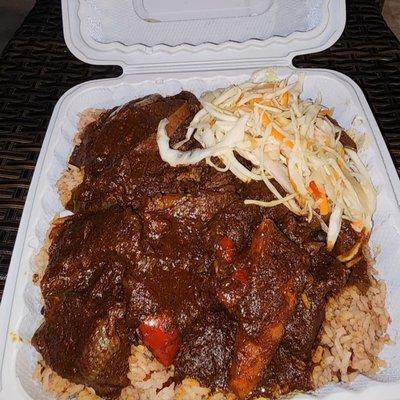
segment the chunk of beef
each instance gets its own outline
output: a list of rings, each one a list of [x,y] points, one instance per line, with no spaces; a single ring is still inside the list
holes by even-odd
[[[348,275],[348,271],[343,264],[339,261],[329,252],[328,252],[324,243],[309,242],[303,245],[303,246],[310,256],[311,264],[310,272],[314,282],[324,282],[325,293],[333,294],[343,287],[347,280]]]
[[[239,397],[243,398],[258,385],[264,369],[270,362],[282,339],[287,324],[295,310],[297,299],[303,289],[310,263],[307,253],[283,235],[270,219],[264,219],[254,235],[249,256],[251,260],[249,275],[248,288],[243,298],[239,301],[236,313],[239,322],[233,362],[230,373],[229,386]]]
[[[45,362],[56,372],[63,377],[77,383],[82,383],[92,386],[98,395],[108,398],[117,397],[123,387],[129,384],[127,377],[128,367],[127,359],[130,353],[130,346],[128,338],[128,330],[124,318],[124,304],[116,302],[103,304],[78,294],[68,294],[60,297],[52,296],[51,307],[45,309],[45,321],[36,332],[31,342],[41,354]]]
[[[207,227],[210,220],[214,220],[216,215],[220,215],[224,209],[229,209],[237,197],[234,186],[225,179],[218,183],[224,186],[215,186],[215,181],[210,188],[206,186],[202,190],[198,189],[190,194],[179,194],[175,193],[156,196],[149,201],[144,211],[144,227],[143,231],[146,242],[154,257],[159,258],[161,263],[179,264],[186,269],[208,274],[214,256],[213,251],[213,243],[209,245],[204,243],[204,235],[209,231]]]
[[[68,163],[78,167],[82,167],[88,158],[93,158],[94,156],[93,148],[91,144],[95,139],[101,130],[102,126],[106,123],[109,117],[113,114],[117,107],[111,109],[105,110],[92,122],[88,123],[78,134],[77,143],[73,150]]]
[[[163,98],[159,96],[151,96],[140,101],[134,101],[115,109],[96,124],[92,124],[83,132],[81,145],[76,148],[70,159],[70,163],[84,169],[84,180],[78,187],[73,190],[72,197],[68,204],[68,208],[74,210],[94,210],[107,207],[114,204],[131,204],[137,207],[142,195],[151,195],[162,190],[163,183],[172,181],[177,186],[177,177],[180,173],[189,168],[174,169],[160,159],[155,138],[158,125],[161,119],[168,117],[171,122],[169,126],[170,134],[177,138],[183,137],[186,127],[199,108],[199,103],[194,96],[185,91],[175,96]]]
[[[286,346],[279,346],[275,354],[273,359],[269,365],[265,370],[260,384],[251,394],[251,398],[265,397],[272,398],[277,398],[291,392],[298,390],[305,391],[312,390],[313,388],[310,377],[310,371],[312,370],[312,366],[310,362],[308,362],[308,358],[304,359],[294,354]]]
[[[207,278],[189,269],[185,269],[176,265],[166,263],[166,260],[162,260],[158,258],[155,265],[151,267],[142,275],[134,273],[127,275],[124,279],[124,284],[125,296],[127,300],[127,322],[132,329],[136,329],[147,317],[160,314],[166,312],[171,315],[180,332],[186,331],[196,319],[200,317],[204,312],[210,309],[214,306],[214,301],[210,294],[211,286]]]
[[[241,185],[241,192],[243,200],[248,199],[252,200],[269,201],[276,200],[275,196],[271,193],[263,181],[251,181],[248,183]],[[261,209],[264,211],[267,209],[263,208]]]
[[[215,215],[204,230],[204,235],[208,248],[216,248],[221,238],[226,237],[230,238],[234,243],[238,253],[248,247],[250,243],[252,234],[261,221],[262,215],[258,206],[245,205],[243,199],[239,198]]]
[[[77,361],[79,370],[86,384],[94,388],[99,395],[113,395],[128,384],[127,375],[128,370],[127,359],[130,353],[130,343],[128,335],[128,328],[124,319],[125,313],[125,306],[121,303],[116,303],[109,307],[105,315],[95,321],[90,335],[85,342],[81,355]]]
[[[52,242],[49,252],[49,262],[41,283],[41,287],[44,298],[56,294],[72,291],[77,292],[86,290],[94,284],[104,273],[111,274],[118,282],[117,275],[121,275],[121,269],[127,264],[132,263],[136,256],[136,252],[141,234],[141,223],[139,217],[129,209],[121,209],[117,207],[94,214],[76,214],[64,219],[63,223],[58,223],[51,233],[50,238]],[[104,287],[106,291],[111,287]]]
[[[191,220],[203,225],[213,218],[216,213],[233,202],[236,196],[234,185],[228,185],[214,190],[203,190],[197,193],[185,194],[167,194],[162,196],[158,196],[151,199],[146,208],[146,212],[163,212],[169,216],[181,220]]]
[[[321,231],[320,224],[315,218],[309,223],[303,218],[299,217],[292,213],[285,206],[281,205],[269,209],[265,212],[289,238],[300,245],[315,241],[326,241],[326,235]],[[351,226],[350,221],[344,220],[341,225],[341,229],[334,247],[331,253],[340,259],[347,257],[350,259],[354,258],[362,251],[362,245],[366,239],[364,233],[357,233]]]
[[[349,278],[347,283],[350,287],[352,285],[357,286],[361,293],[365,294],[371,285],[371,278],[368,272],[368,264],[367,260],[362,256],[353,266],[351,266]]]
[[[176,376],[182,379],[186,377],[191,377],[196,379],[205,386],[215,389],[225,389],[227,385],[229,367],[231,363],[234,349],[235,336],[236,330],[236,323],[223,311],[218,311],[206,315],[197,321],[183,338],[179,354],[174,364]]]
[[[90,331],[98,315],[91,302],[86,302],[82,295],[76,295],[71,294],[61,297],[53,297],[52,303],[52,307],[45,307],[44,311],[46,320],[35,333],[31,342],[41,354],[48,365],[49,365],[58,373],[65,378],[70,379],[74,379],[79,374],[76,362],[81,353],[83,347],[81,331],[86,332]],[[66,357],[66,348],[70,356]]]
[[[286,330],[281,343],[271,362],[265,371],[257,392],[277,397],[295,390],[306,390],[312,388],[311,377],[312,364],[311,355],[322,323],[324,319],[326,302],[332,294],[337,292],[345,285],[348,273],[341,263],[326,250],[325,243],[310,242],[302,245],[309,252],[311,263],[310,272],[302,294],[296,306],[295,312],[287,325]]]
[[[236,196],[232,198],[232,202],[220,211],[212,218],[204,229],[203,233],[205,241],[205,247],[218,252],[221,240],[227,238],[233,241],[235,253],[239,254],[246,248],[250,246],[253,233],[261,221],[265,210],[259,206],[249,205],[245,205],[244,200],[248,199],[268,201],[273,198],[272,194],[267,190],[265,185],[255,181],[250,183],[241,185],[236,187]],[[225,266],[220,264],[222,260],[217,260],[219,272],[223,272],[221,267]],[[221,274],[224,278],[226,274]],[[217,276],[218,279],[222,276]]]
[[[279,206],[266,209],[266,215],[273,220],[280,230],[291,240],[300,246],[304,243],[308,243],[315,240],[315,236],[319,230],[319,223],[314,226],[309,224],[305,219],[297,217],[296,215],[291,212],[288,208],[283,205],[279,205]]]
[[[85,128],[80,136],[81,144],[75,147],[70,159],[71,164],[80,167],[87,167],[93,162],[97,162],[97,168],[107,163],[107,157],[118,157],[133,148],[142,145],[155,133],[161,119],[170,117],[172,122],[171,127],[171,133],[179,128],[191,114],[198,111],[199,103],[193,94],[186,92],[182,92],[177,95],[164,98],[160,95],[156,94],[137,99],[107,111],[96,121]]]
[[[42,292],[45,300],[45,321],[35,334],[33,343],[43,357],[46,363],[62,376],[78,383],[84,383],[93,387],[97,393],[106,397],[115,397],[127,383],[127,358],[130,352],[130,341],[125,320],[125,309],[122,282],[127,265],[134,264],[141,233],[140,218],[129,209],[113,208],[94,214],[78,214],[68,217],[57,223],[50,236],[52,243],[49,250],[49,262],[41,283]]]

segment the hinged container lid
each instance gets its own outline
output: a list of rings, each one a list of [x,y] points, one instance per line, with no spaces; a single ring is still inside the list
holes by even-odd
[[[150,73],[252,68],[270,65],[290,65],[294,55],[316,52],[329,47],[340,37],[345,25],[345,0],[147,0],[62,0],[64,33],[66,42],[73,54],[83,61],[94,64],[112,64],[121,65],[126,73]]]

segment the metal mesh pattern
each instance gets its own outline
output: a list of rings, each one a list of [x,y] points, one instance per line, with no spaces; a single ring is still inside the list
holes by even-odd
[[[66,90],[82,82],[90,80],[117,76],[121,73],[118,67],[88,65],[76,59],[68,50],[63,40],[60,3],[49,0],[38,0],[36,5],[5,49],[0,60],[0,298],[2,293],[9,263],[23,207],[43,138],[55,103]],[[294,64],[300,67],[316,67],[333,69],[345,73],[357,82],[364,91],[375,115],[399,171],[400,165],[400,114],[400,44],[386,25],[380,14],[377,0],[348,1],[347,25],[343,35],[337,44],[322,53],[297,57]]]

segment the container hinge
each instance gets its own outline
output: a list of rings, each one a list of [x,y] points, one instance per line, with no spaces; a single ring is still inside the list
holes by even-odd
[[[283,67],[292,67],[292,56],[281,58],[275,58],[266,60],[265,58],[259,59],[246,59],[231,61],[232,60],[216,61],[186,62],[176,62],[157,64],[153,63],[149,64],[127,65],[122,65],[124,75],[133,75],[137,74],[144,75],[154,75],[186,73],[191,73],[219,71],[227,71],[254,70],[263,68],[276,66]]]

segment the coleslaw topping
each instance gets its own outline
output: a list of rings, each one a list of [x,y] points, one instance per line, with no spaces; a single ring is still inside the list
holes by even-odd
[[[355,149],[345,145],[340,136],[347,135],[331,118],[333,110],[322,105],[319,96],[315,101],[301,98],[304,75],[292,75],[284,79],[278,79],[274,72],[269,69],[256,72],[248,82],[205,93],[200,100],[203,108],[194,117],[187,131],[185,139],[171,148],[166,128],[169,120],[163,119],[158,126],[157,139],[161,158],[172,166],[192,164],[204,160],[211,166],[221,171],[230,171],[245,183],[254,180],[263,181],[277,199],[269,202],[247,199],[244,203],[270,207],[282,204],[298,215],[306,216],[309,221],[315,216],[320,220],[322,229],[327,232],[327,246],[329,250],[333,248],[339,234],[343,219],[350,221],[354,230],[368,234],[372,227],[372,218],[376,205],[376,193],[367,170]],[[178,149],[193,137],[203,148],[189,151],[182,151]],[[242,163],[241,158],[251,162],[251,170]]]

